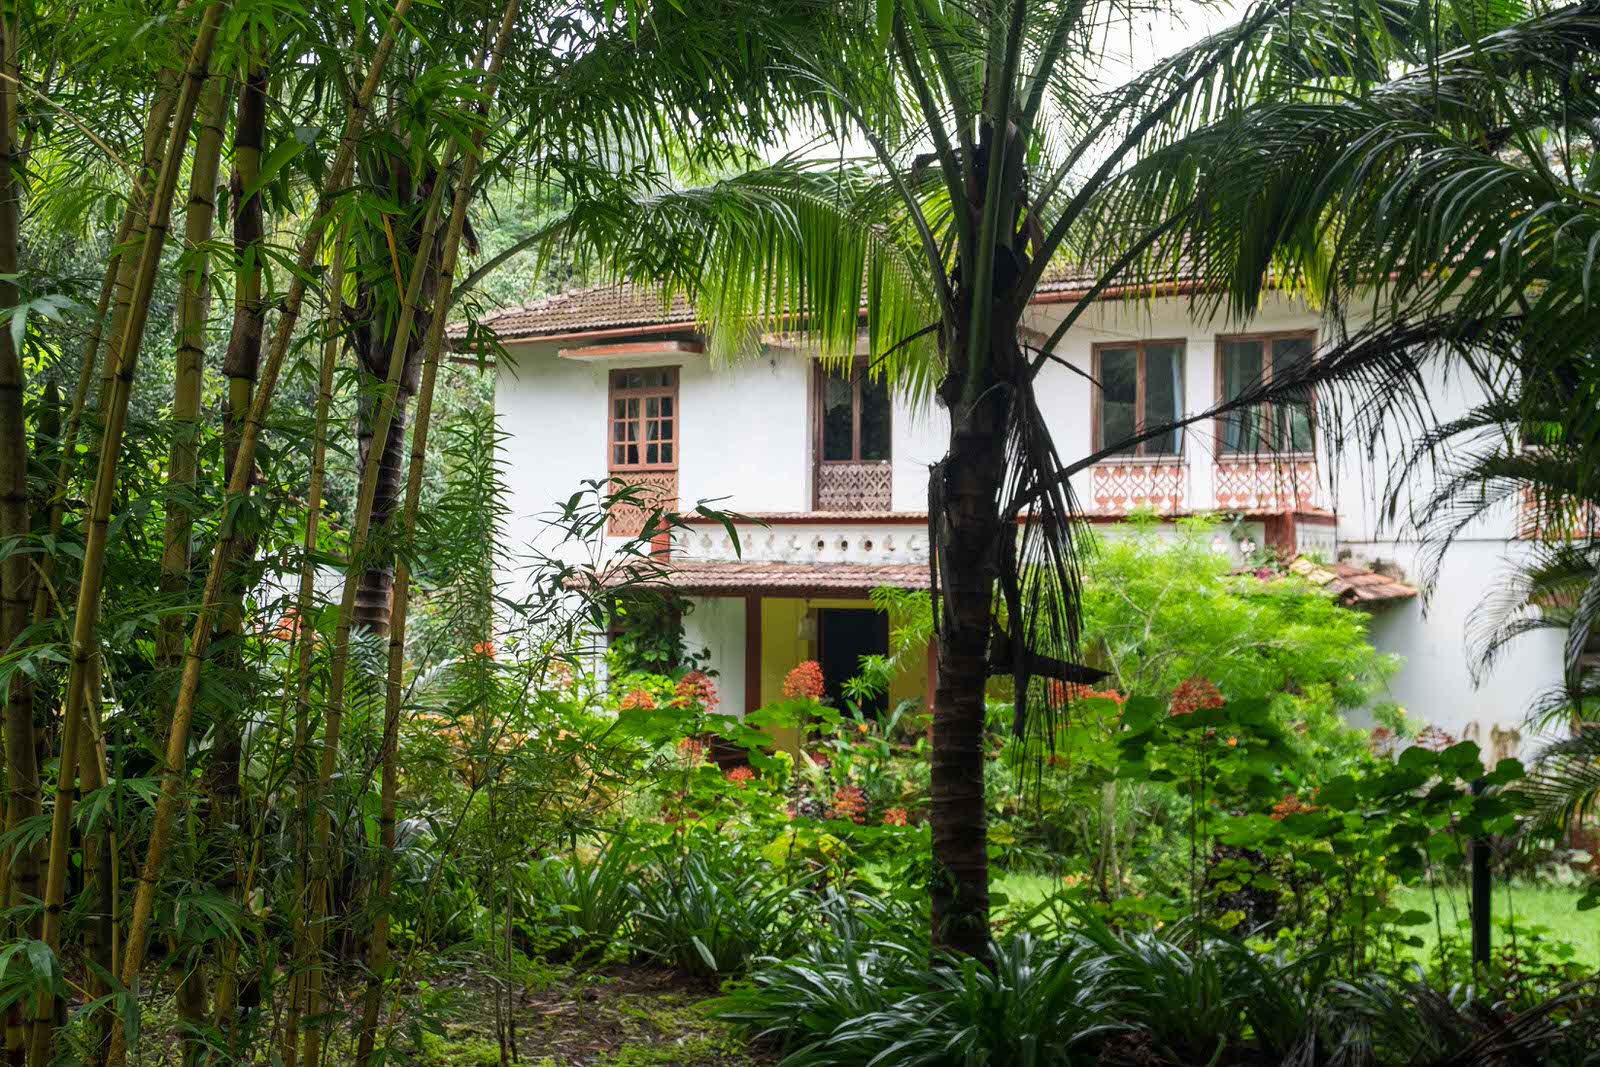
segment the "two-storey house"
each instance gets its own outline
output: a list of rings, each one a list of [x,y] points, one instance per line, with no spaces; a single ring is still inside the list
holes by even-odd
[[[779,696],[785,673],[802,659],[818,659],[831,688],[853,673],[858,657],[887,647],[886,619],[867,602],[873,587],[928,587],[927,471],[943,452],[947,414],[931,402],[915,404],[863,374],[828,370],[795,339],[774,335],[730,365],[711,365],[691,307],[627,285],[578,289],[485,318],[503,346],[495,404],[508,440],[515,542],[545,537],[539,517],[586,479],[622,478],[687,509],[701,499],[749,517],[735,545],[721,525],[707,522],[671,545],[671,583],[694,604],[685,622],[690,644],[710,648],[726,710],[752,709]],[[1404,658],[1393,699],[1450,733],[1477,738],[1487,754],[1508,752],[1531,696],[1557,676],[1555,641],[1528,639],[1482,687],[1472,683],[1464,638],[1464,622],[1519,550],[1517,515],[1469,532],[1449,550],[1429,603],[1415,593],[1422,546],[1379,521],[1367,460],[1322,456],[1314,402],[1247,411],[1148,440],[1081,473],[1073,487],[1093,522],[1110,537],[1135,509],[1173,518],[1204,512],[1230,517],[1214,546],[1239,558],[1260,545],[1323,562],[1316,575],[1333,594],[1373,612],[1372,641]],[[1038,394],[1060,452],[1069,462],[1143,428],[1210,405],[1317,353],[1320,317],[1286,294],[1242,328],[1195,319],[1187,296],[1144,293],[1131,300],[1107,294],[1070,330],[1043,371]],[[1081,297],[1086,280],[1060,279],[1040,287],[1027,318],[1037,344]],[[901,672],[890,699],[929,693],[938,649],[926,665]],[[613,535],[636,533],[644,514],[619,507],[610,518]],[[1439,410],[1468,404],[1440,383]]]

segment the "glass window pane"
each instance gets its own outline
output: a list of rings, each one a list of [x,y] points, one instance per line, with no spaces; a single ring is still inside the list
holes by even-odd
[[[854,458],[853,441],[853,419],[851,383],[847,377],[830,374],[824,379],[822,406],[823,460],[849,460]]]
[[[673,445],[670,443],[665,443],[660,446],[661,454],[661,462],[665,464],[669,464],[673,463]]]
[[[1145,346],[1145,387],[1144,428],[1153,428],[1162,424],[1175,422],[1182,412],[1182,383],[1183,347],[1177,344],[1157,344]],[[1180,433],[1173,428],[1158,437],[1147,439],[1142,446],[1146,455],[1174,454],[1179,451]]]
[[[1275,405],[1273,416],[1274,444],[1279,451],[1310,452],[1313,447],[1309,388],[1298,391],[1287,400]],[[1296,372],[1299,367],[1309,361],[1312,355],[1312,339],[1308,337],[1294,337],[1275,340],[1272,345],[1272,367],[1275,380]]]
[[[617,465],[621,465],[625,463],[625,447],[618,443],[613,449],[612,462]]]
[[[1137,350],[1133,348],[1104,348],[1099,351],[1100,417],[1100,441],[1102,447],[1114,447],[1130,438],[1136,431],[1137,363]],[[1133,454],[1135,446],[1129,445],[1118,450],[1124,454]]]
[[[885,461],[891,459],[891,403],[889,386],[886,377],[881,377],[876,381],[862,380],[860,384],[861,399],[860,432],[861,437],[860,459],[872,461]]]
[[[1231,400],[1261,381],[1263,346],[1260,340],[1234,340],[1223,342],[1221,354],[1222,388],[1221,396],[1224,401]],[[1232,412],[1222,418],[1221,447],[1224,453],[1248,453],[1258,451],[1261,445],[1259,412],[1254,408]]]
[[[614,400],[613,409],[613,417],[619,419],[624,418],[626,414],[626,405],[623,399],[618,398]]]
[[[644,413],[647,418],[654,418],[658,417],[659,411],[659,399],[655,397],[650,397],[645,399]]]
[[[624,422],[617,421],[613,423],[613,440],[618,441],[624,440]]]
[[[646,445],[645,460],[646,464],[657,464],[659,460],[658,446],[655,444]]]
[[[639,461],[639,449],[637,444],[631,444],[627,446],[627,463],[630,465],[637,465]]]
[[[663,396],[660,401],[660,411],[663,416],[670,417],[673,413],[674,399],[670,396]]]

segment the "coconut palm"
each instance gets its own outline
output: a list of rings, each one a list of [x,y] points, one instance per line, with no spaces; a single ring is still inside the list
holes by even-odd
[[[1203,156],[1166,155],[1160,184],[1144,166],[1188,133],[1261,99],[1279,99],[1316,71],[1358,88],[1381,77],[1389,44],[1371,49],[1365,12],[1336,4],[1265,4],[1235,25],[1121,83],[1107,56],[1136,15],[1119,4],[1019,0],[948,5],[929,0],[880,0],[875,4],[844,3],[810,36],[787,41],[784,52],[843,118],[827,130],[837,143],[865,144],[865,160],[786,160],[703,189],[657,192],[626,209],[588,205],[565,222],[569,239],[612,261],[620,275],[689,290],[723,352],[734,351],[752,323],[807,331],[828,357],[853,352],[863,313],[877,368],[949,412],[948,452],[930,473],[929,491],[940,661],[934,704],[932,784],[934,944],[983,956],[988,938],[987,846],[983,798],[985,688],[993,674],[1013,678],[1017,730],[1049,728],[1026,713],[1031,678],[1089,681],[1098,674],[1073,664],[1078,627],[1072,471],[1058,456],[1033,393],[1051,348],[1106,286],[1172,267],[1183,250],[1182,237],[1205,216]],[[1097,268],[1099,280],[1037,349],[1024,344],[1018,330],[1031,293],[1052,267],[1065,261]],[[1335,362],[1274,383],[1274,395],[1302,391],[1319,375],[1358,373],[1379,351],[1370,344]],[[844,42],[875,41],[879,58],[866,65],[840,62]],[[1269,399],[1265,386],[1237,402]]]

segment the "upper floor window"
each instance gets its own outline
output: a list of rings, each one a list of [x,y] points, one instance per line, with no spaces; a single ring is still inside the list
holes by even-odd
[[[1098,344],[1093,351],[1093,375],[1099,385],[1094,423],[1094,448],[1114,447],[1160,425],[1175,423],[1184,408],[1182,383],[1184,346],[1180,340]],[[1180,452],[1181,433],[1174,428],[1119,449],[1118,456],[1173,456]]]
[[[891,395],[886,377],[869,378],[867,360],[856,360],[848,369],[817,367],[815,389],[815,427],[814,506],[822,511],[887,511],[892,505],[892,470]]]
[[[612,370],[610,380],[610,469],[614,471],[675,469],[677,465],[678,427],[678,368]]]
[[[885,376],[868,377],[866,360],[857,360],[847,371],[819,368],[819,394],[820,426],[819,457],[824,462],[883,462],[891,459],[891,406],[888,382]]]
[[[1224,454],[1277,453],[1310,453],[1314,448],[1311,394],[1308,388],[1304,394],[1229,412],[1219,420],[1218,450]],[[1312,333],[1297,333],[1224,337],[1218,339],[1219,400],[1227,402],[1260,383],[1267,383],[1312,358],[1315,341]]]

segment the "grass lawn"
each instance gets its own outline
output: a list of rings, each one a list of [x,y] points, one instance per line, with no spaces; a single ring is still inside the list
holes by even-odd
[[[1578,958],[1600,973],[1600,909],[1581,912],[1575,906],[1582,893],[1580,887],[1548,883],[1514,882],[1508,888],[1502,883],[1495,883],[1490,909],[1496,943],[1507,936],[1502,925],[1508,918],[1513,921],[1518,934],[1540,928],[1550,938],[1571,943],[1579,952]],[[1468,897],[1465,885],[1438,890],[1437,897],[1439,919],[1446,932],[1458,931],[1465,937]],[[1426,889],[1399,889],[1396,894],[1395,904],[1404,909],[1414,908],[1432,914],[1435,906],[1435,894]],[[1437,928],[1432,923],[1414,930],[1428,943],[1422,952],[1431,951],[1437,940]]]
[[[1547,936],[1573,944],[1579,953],[1578,959],[1600,972],[1600,909],[1580,913],[1575,906],[1583,891],[1579,887],[1549,883],[1515,882],[1508,888],[1497,882],[1491,904],[1496,941],[1506,936],[1501,925],[1509,917],[1514,920],[1518,934],[1541,927]],[[1047,900],[1059,887],[1059,881],[1054,875],[1031,872],[1001,872],[992,881],[992,889],[1004,894],[1007,900],[998,910],[1005,914],[1016,914]],[[1459,930],[1464,937],[1468,898],[1465,885],[1437,890],[1438,917],[1446,932]],[[1404,910],[1415,909],[1433,914],[1435,895],[1431,890],[1402,888],[1396,891],[1394,904]],[[1420,953],[1430,952],[1437,941],[1437,929],[1432,924],[1414,929],[1427,943]]]

